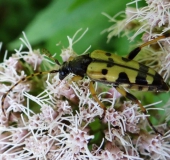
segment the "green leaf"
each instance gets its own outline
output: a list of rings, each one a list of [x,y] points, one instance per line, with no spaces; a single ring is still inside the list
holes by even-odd
[[[114,48],[110,47],[115,44],[106,44],[107,38],[107,33],[101,34],[102,31],[113,24],[108,22],[108,18],[100,13],[104,12],[112,16],[113,16],[119,12],[125,10],[126,4],[129,0],[119,1],[121,0],[110,0],[106,1],[100,0],[92,0],[94,1],[88,0],[84,1],[76,0],[62,1],[64,0],[58,0],[53,2],[43,10],[39,12],[28,26],[24,30],[31,44],[32,45],[36,45],[41,43],[46,42],[44,47],[45,47],[52,52],[60,52],[61,46],[68,47],[68,41],[66,37],[68,36],[72,37],[77,30],[81,28],[85,29],[89,28],[88,32],[76,46],[75,44],[75,50],[77,53],[81,53],[85,51],[92,44],[92,50],[95,49],[111,50]],[[20,42],[16,40],[10,43],[10,48],[15,48],[19,46]],[[62,42],[60,47],[56,47],[55,43]]]

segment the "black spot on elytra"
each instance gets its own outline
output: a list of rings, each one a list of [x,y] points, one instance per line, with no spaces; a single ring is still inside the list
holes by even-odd
[[[109,68],[114,66],[114,63],[112,63],[108,62],[107,65],[108,69]]]
[[[152,85],[155,85],[157,87],[156,91],[169,91],[169,87],[164,81],[162,77],[157,73],[155,73],[155,76],[154,74]]]
[[[111,56],[111,53],[107,52],[104,54],[107,56]]]
[[[168,85],[164,82],[161,83],[164,83],[160,86],[162,87],[157,87],[158,89],[158,91],[169,91],[170,89]]]
[[[109,72],[108,71],[107,69],[102,69],[102,74],[105,75]]]
[[[149,67],[144,65],[140,63],[139,64],[139,71],[146,73],[148,72],[149,68]]]
[[[141,72],[141,74],[138,74],[137,78],[136,76],[136,82],[134,83],[141,85],[147,85],[148,83],[146,79],[145,74],[144,76]]]
[[[130,59],[129,59],[122,57],[122,60],[126,62],[128,62],[132,60]]]
[[[138,74],[136,78],[136,83],[142,85],[147,85],[148,84],[147,79],[146,79],[149,68],[149,67],[146,66],[142,64],[139,64],[139,69]]]
[[[111,58],[108,58],[108,61],[113,63],[115,61]]]
[[[156,73],[153,78],[152,86],[153,85],[162,85],[164,83],[162,77],[157,73]]]
[[[116,81],[116,82],[121,83],[130,83],[129,79],[126,73],[125,72],[121,72],[120,74],[119,72],[119,76],[117,80]]]

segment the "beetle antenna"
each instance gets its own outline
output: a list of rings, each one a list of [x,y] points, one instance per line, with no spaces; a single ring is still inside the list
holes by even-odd
[[[30,78],[34,77],[35,76],[46,74],[51,73],[56,73],[60,71],[58,70],[53,70],[49,71],[46,71],[34,73],[23,78],[16,83],[2,96],[1,101],[1,105],[3,114],[6,116],[6,114],[4,108],[4,103],[7,96],[17,85],[29,79]]]
[[[132,50],[128,55],[127,58],[131,59],[131,60],[135,58],[138,53],[140,52],[143,47],[147,46],[156,42],[162,39],[166,38],[170,36],[170,35],[168,32],[151,40],[146,42]]]

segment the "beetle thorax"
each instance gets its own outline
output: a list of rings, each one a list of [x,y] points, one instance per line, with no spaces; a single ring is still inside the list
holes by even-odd
[[[69,73],[74,73],[72,74],[78,75],[82,77],[84,77],[86,75],[86,71],[89,64],[90,64],[92,60],[93,59],[89,57],[89,54],[84,55],[80,56],[74,58],[72,61],[64,62],[60,69],[59,70],[59,76],[60,80],[64,79]]]

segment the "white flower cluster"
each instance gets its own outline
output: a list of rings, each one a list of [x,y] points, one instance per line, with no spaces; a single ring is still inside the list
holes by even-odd
[[[108,108],[104,111],[100,106],[93,98],[89,90],[90,79],[85,77],[77,82],[72,81],[73,74],[68,75],[65,79],[61,81],[58,74],[52,74],[45,77],[41,75],[38,77],[32,76],[28,81],[19,81],[24,77],[35,72],[42,72],[41,65],[49,66],[51,71],[56,66],[51,66],[48,59],[41,55],[39,50],[33,51],[24,33],[24,39],[20,39],[27,47],[29,51],[22,51],[22,47],[8,59],[4,59],[4,62],[0,64],[0,98],[13,86],[5,99],[3,108],[5,113],[1,110],[0,125],[0,159],[57,159],[62,160],[71,159],[75,160],[80,159],[88,159],[92,160],[101,159],[116,159],[114,160],[122,159],[126,160],[131,159],[142,159],[142,157],[153,159],[166,159],[170,158],[169,153],[170,148],[169,143],[169,135],[168,131],[164,136],[157,135],[152,131],[148,132],[148,125],[146,125],[146,115],[141,114],[140,110],[138,110],[138,106],[129,101],[116,101],[120,96],[114,88],[97,83],[94,84],[96,92],[100,101]],[[69,41],[69,47],[62,50],[62,55],[63,61],[67,61],[71,57],[77,56],[73,50],[73,46],[86,32],[86,31],[75,41],[77,32],[72,39],[68,37]],[[167,132],[167,128],[160,125],[159,129],[163,133]],[[153,4],[148,2],[148,6]]]

